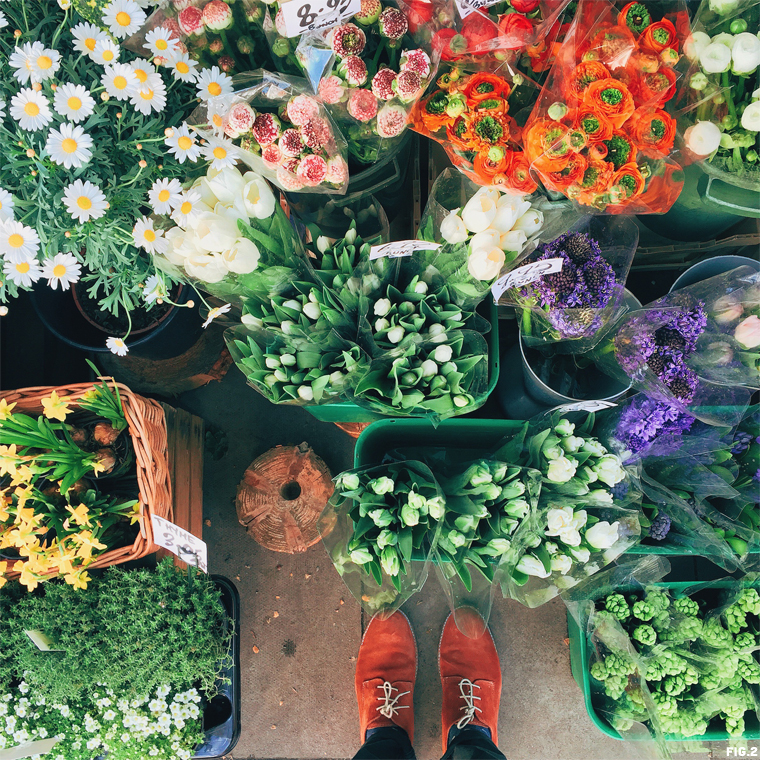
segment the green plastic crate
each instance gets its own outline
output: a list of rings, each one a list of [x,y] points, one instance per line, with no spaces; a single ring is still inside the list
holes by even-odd
[[[378,414],[351,402],[337,402],[332,404],[316,405],[303,407],[319,421],[337,423],[368,423],[390,418],[384,415]],[[495,304],[491,303],[488,313],[491,324],[491,331],[485,336],[489,345],[489,379],[487,397],[491,394],[495,388],[498,381],[499,371],[499,345],[498,312]]]
[[[581,631],[575,620],[568,610],[567,616],[571,672],[574,679],[582,691],[587,712],[592,721],[601,732],[610,737],[619,740],[623,739],[602,715],[598,714],[592,702],[589,668],[589,656],[590,648],[586,639],[585,632]],[[727,741],[731,739],[727,732],[717,727],[718,721],[712,721],[704,735],[686,738],[679,735],[665,734],[665,740],[670,742],[697,741]],[[743,738],[749,740],[760,740],[760,725],[753,713],[746,713],[745,718],[745,730]],[[700,583],[699,581],[685,582],[658,583],[653,585],[670,590],[674,595]],[[621,593],[632,591],[635,587],[631,586],[617,589]],[[713,588],[726,588],[728,583],[714,583]],[[754,586],[760,589],[760,582]]]

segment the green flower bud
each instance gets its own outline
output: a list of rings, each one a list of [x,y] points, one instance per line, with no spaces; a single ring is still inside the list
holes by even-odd
[[[381,495],[393,492],[395,485],[394,480],[385,476],[373,480],[368,483],[368,488],[376,494]]]
[[[382,551],[381,558],[381,565],[386,574],[393,576],[399,575],[400,569],[400,561],[398,553],[394,547],[389,546]]]
[[[390,525],[394,519],[392,514],[389,510],[379,509],[368,512],[369,516],[377,527],[384,528]]]
[[[557,101],[553,102],[548,110],[548,114],[549,118],[555,121],[559,121],[566,115],[568,111],[568,107],[564,103]]]
[[[351,561],[355,564],[362,565],[372,561],[373,557],[369,549],[365,548],[359,548],[354,550],[350,553],[350,557]]]
[[[288,39],[282,37],[278,37],[273,43],[271,48],[274,55],[281,58],[285,58],[290,52],[290,45]]]
[[[360,479],[358,475],[354,473],[345,473],[338,477],[338,487],[344,491],[353,491],[359,488],[360,483]]]
[[[436,497],[427,500],[426,504],[429,516],[433,519],[437,521],[443,518],[445,507],[442,497]]]
[[[459,515],[454,521],[456,528],[463,533],[469,533],[475,530],[480,520],[477,517],[470,515]]]
[[[706,75],[701,72],[697,72],[690,77],[689,86],[693,89],[697,91],[702,91],[707,87],[708,83],[708,79]]]
[[[419,522],[419,511],[409,504],[406,504],[401,508],[400,515],[401,520],[404,525],[410,527],[416,526]]]
[[[397,544],[398,538],[397,534],[388,529],[383,529],[378,536],[376,540],[377,546],[381,551],[388,546],[394,546]]]

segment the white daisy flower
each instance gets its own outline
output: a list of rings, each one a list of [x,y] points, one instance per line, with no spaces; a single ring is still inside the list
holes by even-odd
[[[201,194],[197,190],[189,189],[181,193],[178,197],[173,209],[171,216],[175,223],[182,227],[186,227],[190,221],[191,215],[197,214],[198,206],[201,202]]]
[[[22,129],[28,131],[35,131],[44,127],[50,122],[52,115],[47,97],[42,93],[29,88],[23,88],[11,98],[10,116],[17,121]]]
[[[170,179],[163,178],[155,181],[148,193],[149,201],[156,214],[169,214],[176,205],[180,197],[182,190],[182,186],[178,179]]]
[[[32,258],[15,264],[7,260],[3,267],[3,272],[6,277],[16,284],[25,287],[29,287],[41,277],[42,273],[40,268],[36,259]]]
[[[220,307],[213,308],[209,311],[208,316],[202,326],[204,328],[208,327],[211,323],[214,320],[223,314],[229,312],[231,308],[231,304],[226,304]]]
[[[112,64],[118,61],[120,54],[120,49],[118,45],[106,37],[97,41],[95,48],[91,57],[93,61],[99,64],[104,65]]]
[[[223,136],[226,122],[225,118],[235,101],[234,96],[227,95],[212,98],[207,104],[207,118],[215,134]]]
[[[69,214],[81,224],[93,219],[97,219],[103,216],[106,212],[108,205],[106,198],[98,186],[90,182],[77,179],[64,190],[63,201]]]
[[[128,352],[128,347],[122,338],[110,337],[106,341],[106,345],[112,353],[118,356],[125,356]]]
[[[0,29],[5,27],[9,25],[8,24],[7,18],[4,13],[0,10]]]
[[[195,60],[191,59],[188,53],[185,52],[174,55],[169,61],[168,65],[171,70],[174,77],[180,81],[191,82],[195,82],[198,75],[195,70],[198,64]]]
[[[212,97],[216,97],[220,95],[231,94],[233,90],[232,78],[220,70],[218,66],[214,66],[210,69],[206,69],[200,72],[197,79],[197,87],[198,95],[203,101],[207,101]]]
[[[92,114],[95,105],[95,101],[87,88],[80,84],[66,83],[58,86],[53,96],[53,107],[58,114],[76,123],[82,121]]]
[[[209,135],[207,143],[203,148],[203,154],[206,159],[211,162],[211,168],[218,170],[235,165],[238,155],[238,150],[232,142],[214,137]]]
[[[4,100],[0,100],[0,118],[3,118],[5,114],[6,104]]]
[[[73,46],[75,50],[82,54],[93,58],[96,46],[99,41],[104,41],[108,39],[107,33],[92,24],[86,23],[79,23],[71,29],[71,33],[74,38],[74,42]]]
[[[119,39],[124,39],[135,33],[145,24],[147,17],[145,13],[134,0],[112,0],[103,10],[102,19],[113,35]]]
[[[147,83],[150,76],[157,73],[157,69],[148,61],[141,59],[136,59],[130,62],[130,65],[133,69],[141,85]]]
[[[169,149],[169,153],[173,154],[181,165],[186,159],[194,163],[201,156],[202,148],[196,140],[195,135],[191,135],[187,124],[183,123],[181,127],[173,129],[172,134],[165,139],[165,144]]]
[[[14,204],[13,195],[3,188],[0,188],[0,222],[4,222],[15,217],[13,212]]]
[[[132,233],[135,246],[144,249],[150,253],[163,253],[168,249],[168,244],[164,236],[163,230],[156,230],[153,225],[153,221],[146,216],[136,222]]]
[[[52,258],[44,259],[42,269],[42,276],[48,279],[48,284],[54,291],[59,284],[62,290],[68,290],[71,284],[78,282],[81,272],[81,265],[72,253],[58,253]]]
[[[39,237],[34,229],[14,220],[9,220],[0,224],[0,252],[9,262],[18,263],[35,257],[39,249]]]
[[[68,10],[71,6],[72,0],[57,0],[58,2],[59,7],[63,10]]]
[[[101,83],[109,95],[121,101],[126,101],[138,91],[140,85],[136,75],[132,67],[127,64],[121,63],[106,66],[105,71],[101,77]]]
[[[144,115],[149,115],[151,111],[162,112],[166,104],[166,88],[160,73],[149,76],[147,83],[141,85],[140,89],[130,97],[130,102],[138,111]]]
[[[91,149],[93,144],[92,138],[85,132],[81,126],[62,123],[59,130],[53,129],[49,131],[45,149],[55,163],[63,165],[66,169],[79,168],[90,160],[92,153]]]
[[[160,299],[165,299],[168,294],[168,289],[163,279],[157,275],[151,275],[145,282],[143,292],[143,296],[146,303],[150,304]],[[161,689],[160,688],[157,693],[159,697],[166,696],[161,694]]]
[[[25,84],[31,80],[33,76],[33,60],[44,52],[44,46],[39,42],[26,43],[14,49],[8,59],[8,63],[14,70],[14,76],[21,84]]]
[[[171,31],[164,27],[157,27],[146,34],[143,47],[149,50],[152,55],[168,58],[174,55],[179,49],[178,41]]]
[[[60,53],[52,49],[43,48],[40,53],[31,57],[32,75],[32,81],[38,82],[42,82],[47,80],[54,76],[60,67]]]

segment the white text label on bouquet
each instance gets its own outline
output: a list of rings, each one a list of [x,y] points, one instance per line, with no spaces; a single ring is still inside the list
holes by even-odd
[[[522,287],[530,283],[535,281],[548,274],[561,272],[563,264],[563,259],[559,257],[558,258],[539,260],[518,268],[505,275],[494,283],[491,290],[496,303],[507,289]]]
[[[615,407],[617,405],[612,402],[601,400],[590,400],[556,406],[555,411],[566,413],[578,411],[591,413]]]
[[[338,25],[349,19],[361,10],[361,0],[290,0],[279,5],[282,12],[287,37],[296,37],[305,33]]]
[[[429,242],[422,240],[402,240],[379,245],[371,247],[369,259],[373,260],[386,257],[393,258],[410,256],[417,251],[426,250],[436,250],[441,247],[441,243]]]
[[[182,561],[190,565],[195,566],[203,572],[207,572],[208,560],[207,544],[196,536],[165,519],[155,515],[151,515],[151,522],[154,534],[154,543],[172,552]]]
[[[495,4],[500,0],[455,0],[457,8],[462,19],[464,19],[475,11]]]

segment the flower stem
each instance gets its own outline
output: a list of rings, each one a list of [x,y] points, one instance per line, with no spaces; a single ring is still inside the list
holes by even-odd
[[[736,116],[736,110],[732,95],[732,90],[733,88],[729,80],[729,71],[724,71],[721,76],[721,85],[726,90],[725,94],[729,115],[735,118]]]
[[[523,308],[522,311],[521,328],[524,336],[531,336],[531,317],[529,308]]]

